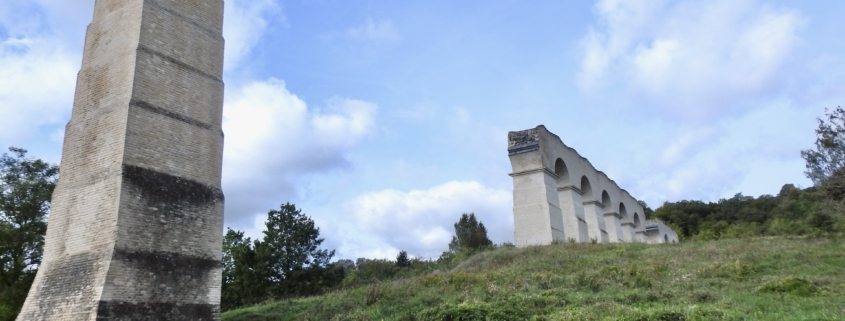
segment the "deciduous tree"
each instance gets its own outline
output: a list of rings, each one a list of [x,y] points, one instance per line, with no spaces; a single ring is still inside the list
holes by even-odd
[[[336,251],[319,249],[324,239],[319,237],[319,231],[312,219],[304,214],[292,204],[288,203],[281,206],[279,210],[270,210],[265,224],[266,228],[262,239],[253,241],[242,232],[229,229],[224,237],[223,252],[223,277],[222,310],[228,310],[241,306],[259,303],[267,300],[316,294],[340,283],[344,276],[344,267],[331,265],[330,261]]]
[[[9,149],[14,155],[3,154],[0,158],[0,320],[14,319],[23,303],[34,278],[42,258],[44,241],[47,225],[46,219],[50,204],[51,196],[57,182],[59,170],[58,166],[36,159],[26,158],[26,150],[13,147]]]
[[[837,171],[845,166],[845,111],[840,107],[838,107],[829,113],[826,109],[826,119],[818,118],[818,127],[815,131],[817,136],[815,143],[815,150],[804,150],[800,152],[806,163],[806,168],[805,175],[812,180],[816,186],[821,185]]]
[[[280,297],[311,294],[322,287],[321,272],[327,268],[336,251],[322,250],[318,248],[325,239],[319,237],[319,230],[312,219],[304,214],[292,204],[287,203],[278,210],[269,211],[264,233],[263,242],[256,243],[255,249],[260,259],[266,262],[270,280],[277,285],[274,289],[274,294]]]

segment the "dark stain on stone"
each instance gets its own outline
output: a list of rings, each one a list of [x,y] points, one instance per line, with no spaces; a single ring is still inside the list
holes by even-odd
[[[538,129],[541,125],[536,128],[520,131],[512,131],[508,133],[508,148],[509,156],[539,150],[539,131]]]
[[[219,273],[222,266],[220,259],[213,259],[181,253],[158,251],[145,251],[129,250],[116,248],[113,253],[112,260],[112,268],[120,273],[122,278],[127,278],[133,280],[134,288],[143,289],[143,295],[136,292],[128,292],[117,285],[107,281],[107,286],[113,286],[115,291],[122,292],[119,296],[112,297],[119,301],[138,302],[161,302],[176,303],[181,305],[194,304],[210,304],[211,285]],[[184,314],[179,317],[166,318],[163,320],[187,320],[186,316],[191,314]],[[128,313],[134,310],[123,310]],[[145,314],[136,314],[142,316]]]
[[[125,262],[131,266],[151,272],[155,275],[177,274],[182,275],[191,275],[193,279],[199,279],[206,273],[222,266],[220,260],[211,259],[170,252],[136,252],[119,249],[115,249],[113,256],[113,260],[120,260]]]
[[[195,321],[216,320],[220,320],[220,312],[217,306],[209,304],[182,304],[159,302],[134,303],[128,302],[104,301],[100,301],[97,308],[97,321],[117,321],[130,320],[135,321],[186,320]]]
[[[224,201],[224,196],[221,189],[192,180],[156,171],[138,166],[123,164],[123,177],[130,183],[142,191],[144,200],[152,204],[173,204],[183,202],[196,207],[209,206],[215,203]]]

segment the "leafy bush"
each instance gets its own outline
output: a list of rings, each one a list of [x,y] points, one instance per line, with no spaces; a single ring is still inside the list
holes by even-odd
[[[700,276],[705,277],[714,277],[731,279],[744,280],[757,273],[757,269],[751,264],[737,260],[733,263],[725,264],[721,263],[717,263],[704,267],[697,271]]]
[[[807,279],[798,277],[787,277],[780,280],[767,282],[760,286],[757,290],[758,292],[779,293],[787,293],[799,296],[803,296],[805,297],[814,295],[818,291],[818,287],[811,281]]]

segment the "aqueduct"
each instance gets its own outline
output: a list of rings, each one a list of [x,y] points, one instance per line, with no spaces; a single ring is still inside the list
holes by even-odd
[[[595,169],[586,158],[582,157],[573,149],[565,145],[559,137],[541,125],[536,128],[508,133],[508,152],[512,167],[514,208],[515,244],[521,246],[549,244],[554,241],[597,242],[622,242],[673,243],[678,241],[678,235],[660,220],[645,220],[643,207],[626,190],[622,189],[604,173]]]

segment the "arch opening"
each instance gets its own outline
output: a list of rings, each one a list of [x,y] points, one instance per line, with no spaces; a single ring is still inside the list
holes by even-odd
[[[602,198],[601,203],[604,208],[606,212],[613,212],[611,198],[606,190],[602,190]]]
[[[664,234],[664,243],[669,243],[668,235],[666,234]]]
[[[564,161],[560,158],[558,158],[555,163],[554,173],[558,176],[557,181],[558,187],[562,187],[570,185],[570,180],[569,173]]]
[[[624,204],[620,202],[619,207],[619,214],[622,218],[623,220],[627,219],[627,211]]]
[[[586,176],[582,176],[581,181],[580,188],[583,193],[583,200],[584,202],[591,201],[593,200],[593,196],[590,182],[589,181]]]
[[[633,216],[633,223],[635,227],[640,225],[640,219],[638,213],[635,212]]]

